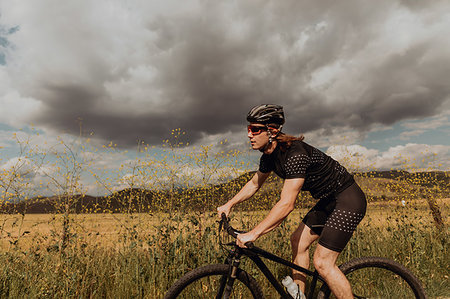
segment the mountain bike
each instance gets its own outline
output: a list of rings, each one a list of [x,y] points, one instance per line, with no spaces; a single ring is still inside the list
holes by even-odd
[[[245,243],[247,248],[241,248],[234,242],[224,243],[219,239],[220,244],[229,253],[224,263],[208,265],[190,271],[174,283],[167,292],[164,299],[183,298],[265,298],[262,290],[256,279],[240,267],[241,259],[246,256],[256,265],[283,299],[293,299],[265,264],[261,257],[304,273],[309,277],[309,287],[305,294],[308,299],[315,298],[334,298],[324,279],[316,271],[311,271],[255,246],[252,242]],[[426,298],[425,292],[419,280],[404,266],[390,259],[379,257],[363,257],[351,260],[339,266],[350,282],[352,289],[355,298]],[[222,230],[236,239],[237,234],[244,232],[233,229],[224,213],[219,224],[219,232]]]

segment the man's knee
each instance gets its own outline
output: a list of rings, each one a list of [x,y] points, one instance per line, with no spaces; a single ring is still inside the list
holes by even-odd
[[[322,276],[330,270],[330,262],[326,259],[319,257],[318,257],[315,255],[313,259],[313,263],[315,268]]]
[[[319,245],[314,254],[313,261],[314,266],[317,271],[323,276],[326,276],[326,274],[333,270],[336,266],[336,260],[339,253],[334,252],[323,247],[319,248],[321,246]]]

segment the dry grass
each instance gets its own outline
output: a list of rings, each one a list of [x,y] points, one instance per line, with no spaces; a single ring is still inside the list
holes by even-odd
[[[156,227],[160,227],[173,222],[168,213],[147,214],[141,213],[139,214],[70,214],[70,223],[74,238],[82,238],[86,244],[111,248],[120,246],[123,236],[129,234],[131,229],[141,237],[147,239],[157,233]],[[14,215],[0,215],[0,222],[2,226],[0,234],[0,244],[1,252],[12,248],[11,242],[17,241],[16,249],[25,250],[37,246],[49,246],[57,241],[62,221],[62,215],[42,214],[29,214],[23,215],[18,214]],[[416,200],[403,206],[401,202],[394,201],[386,202],[374,202],[369,204],[366,217],[362,221],[361,226],[383,227],[389,223],[385,220],[400,217],[405,214],[409,217],[405,220],[413,224],[420,222],[422,225],[433,226],[433,220],[429,212],[427,204],[424,200]],[[289,217],[288,224],[294,229],[308,209],[296,209]],[[260,211],[256,212],[243,212],[248,221],[247,225],[255,224],[268,211]],[[448,224],[450,198],[437,200],[444,218]],[[210,227],[215,220],[213,216],[211,217],[205,216],[203,220],[203,227]],[[189,217],[197,217],[194,213],[186,216],[184,222],[178,223],[177,226],[185,226]],[[235,219],[241,217],[236,215]]]
[[[88,214],[70,215],[70,238],[64,254],[58,253],[62,215],[2,215],[0,219],[2,223],[0,261],[3,265],[0,275],[0,297],[22,297],[39,298],[49,296],[55,298],[108,298],[112,297],[161,298],[168,287],[178,278],[189,270],[198,266],[223,261],[223,254],[218,244],[216,217],[214,213],[186,213],[176,213],[138,214]],[[340,262],[356,257],[371,255],[389,257],[407,266],[423,281],[430,298],[439,297],[450,293],[448,265],[448,233],[437,231],[425,201],[415,201],[405,207],[396,202],[370,203],[366,217],[340,258]],[[278,229],[258,240],[258,245],[286,259],[290,259],[289,236],[307,209],[297,209]],[[267,211],[233,213],[233,227],[245,229],[250,228],[263,218]],[[244,267],[257,278],[269,298],[274,295],[273,290],[259,273],[244,263]],[[443,215],[448,223],[448,199],[439,201]],[[287,269],[269,265],[277,276],[286,275]]]

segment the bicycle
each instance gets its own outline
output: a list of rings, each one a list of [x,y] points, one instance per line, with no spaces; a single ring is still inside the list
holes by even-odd
[[[233,242],[225,243],[219,240],[220,244],[229,252],[224,264],[217,264],[207,265],[190,271],[174,283],[165,295],[164,299],[183,298],[264,298],[262,290],[255,278],[240,268],[241,258],[247,257],[254,262],[282,298],[287,299],[292,298],[265,264],[261,258],[262,257],[306,274],[310,278],[309,288],[305,293],[308,299],[317,298],[333,298],[327,284],[317,271],[311,271],[255,246],[252,242],[246,243],[247,248],[241,248]],[[350,282],[355,298],[426,298],[425,292],[419,280],[404,266],[387,258],[377,257],[364,257],[351,260],[339,266]],[[222,219],[219,223],[219,233],[222,229],[234,238],[241,232],[229,225],[229,221],[223,213]]]

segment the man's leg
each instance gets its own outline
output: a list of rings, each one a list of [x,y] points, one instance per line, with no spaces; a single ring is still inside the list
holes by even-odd
[[[293,263],[298,265],[307,269],[309,268],[309,247],[314,241],[318,239],[319,235],[315,234],[310,228],[303,223],[301,223],[291,236],[291,243],[293,255]],[[298,271],[293,270],[293,278],[303,292],[305,291],[305,284],[306,278],[304,274]]]
[[[339,252],[334,251],[327,248],[319,244],[318,244],[314,254],[314,258],[313,260],[315,268],[323,278],[324,278],[330,289],[337,298],[353,298],[351,287],[349,282],[345,276],[336,264],[336,262]]]

